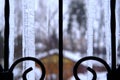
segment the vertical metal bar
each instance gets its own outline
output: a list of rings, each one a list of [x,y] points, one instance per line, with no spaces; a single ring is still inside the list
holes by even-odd
[[[5,0],[5,7],[4,11],[5,9],[4,13],[5,21],[5,25],[4,38],[4,70],[7,71],[9,67],[9,11],[10,13],[9,8],[9,0]]]
[[[116,23],[115,14],[115,10],[116,0],[111,0],[110,6],[111,8],[111,44],[112,50],[112,54],[111,59],[112,57],[111,61],[112,59],[112,70],[115,71],[116,69],[116,33],[115,35],[116,31]]]
[[[63,5],[63,0],[59,0],[59,80],[63,80],[63,9],[62,11],[63,8],[62,3]]]

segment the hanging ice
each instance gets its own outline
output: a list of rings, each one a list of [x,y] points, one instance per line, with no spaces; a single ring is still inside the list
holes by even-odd
[[[13,64],[14,58],[14,38],[15,40],[14,33],[15,28],[14,19],[14,0],[10,0],[10,21],[9,19],[10,24],[10,28],[9,41],[9,55],[10,53],[9,58],[9,65],[11,66]]]
[[[22,0],[22,4],[23,14],[23,29],[22,27],[23,31],[23,35],[22,33],[23,37],[22,36],[23,40],[22,38],[23,42],[22,40],[23,44],[23,49],[22,47],[23,51],[22,49],[23,57],[27,57],[30,56],[35,57],[35,41],[34,28],[35,30],[34,25],[34,8],[35,10],[34,5],[34,1],[32,0]],[[28,61],[30,62],[26,62],[23,64],[23,68],[25,69],[31,67],[34,69],[35,67],[35,63],[33,62]],[[28,80],[35,80],[35,76],[34,71],[33,71],[29,72],[29,73],[27,77]]]
[[[119,22],[120,18],[119,20],[119,12],[120,6],[119,5],[120,1],[118,0],[116,0],[116,57],[117,61],[116,59],[118,65],[120,63],[119,60],[118,53],[119,41],[119,24],[120,26]]]
[[[106,51],[106,56],[107,62],[110,66],[111,62],[111,36],[110,23],[110,0],[105,0],[107,1],[102,1],[103,5],[104,12],[104,16],[105,30],[105,37]]]
[[[88,43],[87,48],[87,56],[93,56],[93,32],[94,20],[95,16],[94,18],[94,10],[96,10],[92,8],[95,8],[95,4],[94,6],[95,1],[94,0],[90,0],[88,1],[86,0],[87,13],[87,45]],[[91,79],[92,77],[90,73],[88,71],[88,79]],[[88,66],[91,67],[92,67],[92,63],[88,63]]]

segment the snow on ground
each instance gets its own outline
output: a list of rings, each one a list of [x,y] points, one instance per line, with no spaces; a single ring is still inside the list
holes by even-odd
[[[41,70],[39,68],[35,67],[34,72],[35,72],[35,76],[36,80],[39,80],[42,74]],[[20,68],[15,68],[13,72],[15,77],[20,77],[22,73]],[[22,78],[18,79],[21,80],[22,80]],[[20,73],[21,73],[21,74],[20,75]]]
[[[40,53],[37,55],[36,56],[37,59],[40,59],[47,56],[49,53],[49,55],[58,54],[59,52],[59,50],[57,49],[53,49],[45,52]]]
[[[35,70],[35,76],[36,80],[39,80],[42,74],[42,73],[40,69],[36,67]]]
[[[63,50],[63,56],[75,62],[76,62],[84,57],[86,57],[86,54],[82,54],[79,52],[70,52],[72,51]],[[59,52],[59,50],[57,49],[51,49],[53,50],[49,50],[48,52],[38,53],[40,54],[36,55],[36,58],[40,59],[47,56],[49,53],[49,55],[58,54]],[[86,62],[89,62],[93,64],[97,64],[97,66],[102,66],[104,65],[99,62],[92,60],[88,60],[90,61],[86,61],[82,63],[83,65],[88,66],[88,63]]]
[[[80,52],[73,52],[64,50],[63,53],[64,57],[66,57],[76,62],[80,59],[83,58],[81,57],[85,55],[81,55]]]
[[[87,57],[86,54],[82,54],[79,52],[73,52],[64,50],[63,53],[64,57],[68,58],[76,62],[84,57]],[[86,62],[89,62],[93,64],[97,64],[97,66],[102,66],[104,65],[100,63],[100,62],[92,60],[88,60],[90,61],[86,61],[81,64],[88,66],[88,63]],[[101,56],[100,55],[100,57],[101,57]]]
[[[66,57],[76,62],[80,59],[84,57],[85,57],[85,55],[81,55],[80,52],[76,52],[72,53],[74,52],[64,50],[63,53],[64,57]],[[58,54],[59,52],[59,50],[57,49],[51,49],[53,50],[49,50],[48,52],[41,53],[37,55],[36,54],[36,58],[40,58],[39,59],[47,56],[49,52],[49,55]],[[107,80],[106,77],[106,72],[101,72],[97,73],[97,80]],[[82,80],[93,80],[91,79],[87,76],[89,74],[87,73],[83,74],[78,74],[79,78]],[[40,77],[41,75],[41,71],[36,68],[35,69],[35,74],[37,77],[36,78]],[[19,69],[15,69],[17,70],[14,70],[15,76],[17,76],[19,74],[20,70]],[[99,64],[97,61],[95,61],[91,60],[93,61],[90,60],[91,63],[96,64],[98,65],[96,66],[102,66],[100,65]],[[75,80],[74,76],[73,76],[68,80]],[[82,63],[86,66],[88,66],[87,63],[88,62],[84,62]],[[92,77],[92,74],[91,75]]]
[[[72,60],[76,62],[82,58],[86,56],[86,54],[80,54],[80,52],[73,52],[65,50],[63,50],[63,56]],[[53,50],[49,50],[48,52],[40,53],[41,54],[37,55],[37,59],[38,57],[39,59],[48,55],[49,52],[49,55],[58,54],[59,52],[59,50],[57,49],[51,49]],[[97,71],[97,80],[107,80],[106,77],[106,72],[100,72],[98,73]],[[89,60],[89,61],[86,61],[82,63],[83,65],[88,66],[88,62],[90,61],[90,63],[93,64],[97,64],[97,66],[102,66],[104,65],[99,62],[91,60]],[[81,80],[93,80],[89,78],[91,77],[86,76],[88,75],[88,73],[84,74],[78,74],[78,76],[79,76]],[[76,79],[72,76],[69,80],[74,80]],[[90,75],[91,74],[89,74],[89,75]],[[92,74],[91,75],[92,77]]]
[[[18,73],[21,73],[21,69],[20,68],[16,68],[13,70],[14,76],[16,76],[21,75]]]
[[[102,73],[97,73],[97,80],[107,80],[106,77],[106,72],[100,72]],[[78,74],[79,78],[82,80],[93,80],[91,79],[87,76],[87,72],[86,74]],[[75,80],[74,76],[73,76],[68,80]]]

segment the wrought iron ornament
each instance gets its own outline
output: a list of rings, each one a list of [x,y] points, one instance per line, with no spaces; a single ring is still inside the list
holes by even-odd
[[[75,65],[73,71],[74,76],[76,80],[80,80],[80,79],[77,74],[77,70],[79,65],[83,62],[89,60],[94,60],[99,62],[103,64],[105,67],[107,71],[107,80],[120,80],[120,75],[119,77],[120,73],[120,64],[116,70],[116,35],[115,37],[116,29],[116,25],[115,12],[116,0],[111,0],[110,2],[111,16],[111,43],[112,47],[111,45],[112,49],[111,51],[112,51],[111,61],[112,59],[111,64],[112,62],[111,67],[110,69],[110,66],[106,63],[107,62],[102,59],[97,57],[90,56],[86,57],[85,57],[79,60]],[[91,80],[96,80],[97,78],[96,72],[91,68],[89,67],[86,69],[89,70],[93,75],[93,79]]]
[[[13,75],[14,77],[13,71],[16,65],[21,62],[29,60],[36,62],[38,65],[39,63],[40,68],[41,66],[42,73],[41,78],[38,80],[44,80],[45,74],[45,68],[43,64],[41,63],[43,62],[41,62],[37,59],[33,57],[24,57],[17,60],[12,64],[10,68],[9,67],[9,12],[10,14],[9,0],[5,0],[5,6],[4,11],[5,9],[4,14],[5,20],[5,24],[4,39],[4,68],[2,68],[1,64],[0,67],[0,80],[14,80]],[[31,71],[33,68],[31,67],[29,68],[25,71],[24,72],[22,76],[23,80],[27,80],[26,75],[27,77],[27,73]]]
[[[37,59],[33,57],[24,57],[17,60],[12,64],[10,68],[9,67],[9,15],[10,11],[9,4],[9,0],[5,0],[5,10],[4,14],[5,20],[5,25],[4,38],[5,36],[4,43],[4,68],[2,68],[1,64],[0,67],[0,80],[11,80],[15,79],[12,77],[14,76],[13,71],[16,65],[21,62],[28,60],[31,60],[39,64],[41,68],[42,72],[42,76],[41,76],[40,80],[44,80],[45,74],[45,68],[43,64]],[[95,60],[103,64],[105,67],[107,71],[107,80],[120,80],[119,73],[120,75],[120,65],[116,70],[116,42],[115,38],[116,40],[115,34],[116,26],[115,11],[116,0],[112,0],[110,1],[111,11],[111,39],[112,43],[111,41],[112,49],[112,54],[111,59],[112,57],[111,61],[112,59],[111,63],[112,61],[111,69],[110,67],[105,61],[100,58],[91,56],[85,57],[79,60],[75,65],[73,71],[74,76],[76,80],[80,80],[77,74],[77,69],[79,65],[80,64],[85,61],[90,60]],[[91,68],[89,67],[87,68],[93,75],[93,79],[91,80],[96,80],[97,76],[96,72]],[[23,78],[23,80],[27,80],[26,76],[28,72],[30,72],[32,69],[32,67],[29,68],[25,71],[24,72],[22,76]]]

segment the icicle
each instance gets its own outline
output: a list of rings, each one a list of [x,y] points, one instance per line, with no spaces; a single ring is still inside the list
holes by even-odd
[[[10,28],[9,41],[9,49],[10,53],[9,58],[9,65],[11,66],[13,64],[14,58],[14,31],[15,27],[14,20],[14,0],[10,0],[10,21],[9,19],[10,23]]]
[[[35,42],[34,27],[34,1],[32,0],[22,0],[23,15],[23,35],[22,33],[23,37],[23,42],[22,40],[23,44],[23,49],[22,54],[23,52],[23,57],[25,57],[30,56],[35,57]],[[22,71],[26,71],[25,70],[26,69],[30,67],[32,67],[34,70],[35,66],[35,63],[30,61],[28,62],[23,63],[23,69],[25,69]],[[33,71],[29,72],[29,73],[27,77],[28,80],[35,80],[35,76],[34,71]]]
[[[105,0],[107,1],[101,1],[103,2],[104,16],[105,30],[105,40],[106,52],[106,56],[107,62],[110,66],[111,62],[111,43],[110,45],[111,41],[111,37],[110,24],[110,0]]]
[[[89,0],[88,3],[87,5],[86,3],[87,9],[87,20],[88,18],[87,23],[87,39],[88,43],[87,41],[88,45],[87,52],[87,56],[93,56],[93,28],[94,24],[93,26],[94,22],[94,8],[93,10],[94,6],[94,3],[93,5],[94,1],[95,0]]]
[[[95,19],[94,20],[95,16],[94,18],[95,14],[94,11],[95,9],[93,8],[96,8],[94,4],[95,2],[95,0],[88,0],[86,1],[87,13],[87,45],[88,43],[87,48],[87,56],[93,56],[93,31],[94,21]],[[92,79],[91,73],[88,72],[88,80],[91,79]],[[88,65],[90,67],[92,67],[92,62],[89,62]]]
[[[4,5],[5,1],[4,0],[0,0],[0,19],[1,17],[0,23],[1,27],[0,25],[0,30],[2,30],[2,35],[3,37],[3,31],[5,31],[1,29],[3,29],[4,23]]]
[[[47,18],[46,23],[46,28],[47,30],[46,31],[48,32],[47,36],[49,39],[50,31],[50,26],[51,28],[50,23],[50,2],[48,0],[47,5],[47,9],[46,14]]]
[[[119,5],[120,1],[118,0],[116,0],[116,54],[117,52],[116,57],[117,60],[116,61],[119,61],[118,58],[117,54],[118,56],[118,48],[119,44],[118,46],[119,42],[118,43],[119,39],[119,12],[120,6]],[[120,62],[116,62],[118,63]]]

